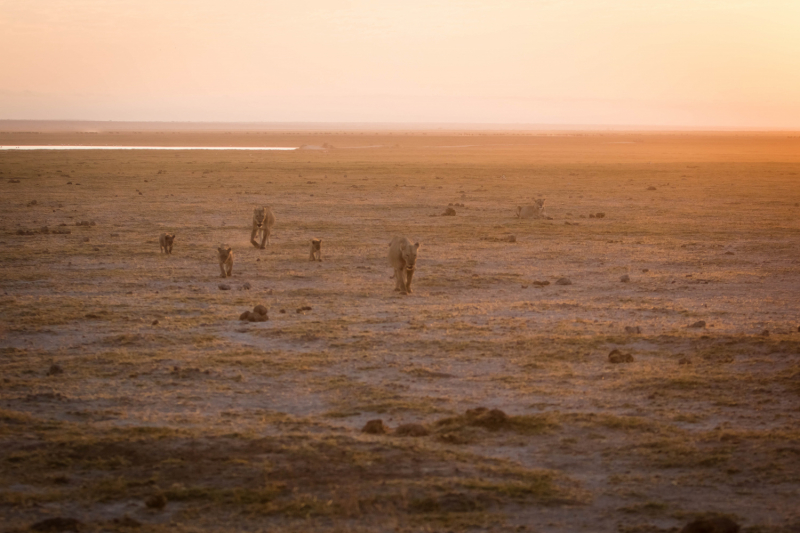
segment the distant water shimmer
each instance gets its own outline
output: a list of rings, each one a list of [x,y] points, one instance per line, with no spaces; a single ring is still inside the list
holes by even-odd
[[[10,146],[0,146],[0,150],[235,150],[254,151],[277,150],[296,150],[298,147],[196,147],[178,146],[174,147],[170,146],[86,146],[64,145],[40,145],[18,146],[8,145]]]

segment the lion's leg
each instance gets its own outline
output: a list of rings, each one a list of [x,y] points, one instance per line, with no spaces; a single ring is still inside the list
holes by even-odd
[[[224,263],[221,263],[219,264],[221,272],[221,277],[226,278],[227,276],[226,268]]]
[[[258,243],[255,239],[258,231],[258,228],[254,222],[251,234],[250,241],[253,246],[258,247]]]
[[[395,269],[395,273],[394,277],[396,280],[395,291],[404,292],[405,290],[404,277],[403,279],[402,269]]]
[[[232,273],[233,261],[230,261],[227,266],[227,276],[230,277],[232,276]]]
[[[262,237],[260,247],[261,249],[265,249],[265,243],[269,243],[269,236],[270,232],[268,227],[264,227],[263,229],[262,227]]]
[[[412,293],[411,285],[412,279],[414,272],[414,270],[406,270],[407,275],[406,288],[407,293]]]

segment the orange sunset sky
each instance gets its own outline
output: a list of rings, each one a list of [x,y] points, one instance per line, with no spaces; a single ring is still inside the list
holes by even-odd
[[[288,0],[0,0],[0,119],[66,119],[174,121],[495,123],[723,128],[800,129],[800,0],[397,0]]]

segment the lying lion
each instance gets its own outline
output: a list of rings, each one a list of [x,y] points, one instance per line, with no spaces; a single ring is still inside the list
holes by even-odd
[[[517,206],[517,217],[521,219],[536,219],[545,217],[544,209],[545,199],[536,199],[533,205],[525,206]]]

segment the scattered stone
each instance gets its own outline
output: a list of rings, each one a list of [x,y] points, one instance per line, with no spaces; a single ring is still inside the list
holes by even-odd
[[[35,200],[32,200],[27,203],[27,207],[31,207],[37,205],[37,200],[33,199]]]
[[[148,508],[160,510],[164,508],[167,503],[167,499],[165,495],[161,493],[152,495],[145,500],[145,504]]]
[[[740,530],[740,526],[728,518],[724,517],[716,517],[712,518],[699,518],[689,523],[681,529],[681,533],[738,533]]]
[[[159,320],[155,319],[157,320],[153,320],[151,324],[152,325],[154,326],[159,324]]]
[[[509,424],[509,416],[500,409],[489,409],[485,407],[479,407],[474,409],[468,409],[465,414],[468,420],[470,425],[483,427],[493,431],[499,430]]]
[[[655,191],[656,189],[656,187],[651,185],[652,186],[648,186],[647,189],[649,191]]]
[[[590,214],[589,217],[591,219],[595,218],[595,214]],[[583,217],[583,215],[580,216]]]
[[[38,232],[34,230],[28,230],[18,229],[16,233],[18,235],[24,235],[28,236],[37,234]]]
[[[92,319],[97,319],[101,318],[96,314],[92,313],[87,313],[86,315],[85,313],[85,318]]]
[[[648,268],[644,268],[641,270],[644,274],[645,273],[649,272],[649,269]]]
[[[679,365],[683,365],[692,364],[692,362],[690,358],[686,357],[683,357],[679,359],[678,362]]]
[[[74,225],[79,226],[96,226],[96,222],[95,221],[81,220],[83,221],[79,221]]]
[[[132,518],[125,514],[122,518],[116,518],[112,520],[112,523],[118,526],[130,528],[140,528],[142,525],[142,523]]]
[[[522,283],[521,288],[524,289],[528,288],[528,285],[523,284]]]
[[[249,282],[245,282],[241,287],[241,290],[249,290],[251,289],[251,285]]]
[[[297,308],[296,312],[299,313],[301,313],[305,311],[309,311],[312,310],[312,307],[308,306],[302,306],[298,308]]]
[[[693,328],[705,328],[706,326],[706,322],[702,320],[700,320],[686,327]]]
[[[45,532],[63,532],[67,531],[72,532],[79,532],[84,524],[75,518],[61,517],[55,517],[43,520],[30,526],[30,530]]]
[[[558,279],[555,283],[556,285],[560,285],[564,286],[568,285],[572,285],[572,281],[568,278],[564,277]]]
[[[95,247],[94,246],[93,251],[100,251],[100,248],[99,247]]]
[[[595,214],[596,219],[597,218],[603,218],[605,217],[605,213],[603,212],[599,212]]]
[[[52,478],[52,482],[55,484],[60,485],[65,485],[70,483],[70,478],[65,475],[57,475]]]
[[[280,308],[279,313],[285,314],[286,312],[286,310],[285,309],[281,309]]]
[[[422,425],[414,423],[410,423],[408,424],[403,424],[397,427],[395,434],[399,436],[420,437],[426,436],[430,434],[430,431]]]
[[[39,232],[42,234],[49,234],[50,232],[48,226],[44,226],[40,228]]]
[[[367,422],[362,429],[362,433],[381,435],[386,434],[386,428],[383,423],[382,419],[375,419]]]
[[[630,282],[630,278],[629,275],[626,274],[620,277],[620,282],[624,282],[625,283]]]
[[[539,287],[539,288],[550,285],[550,282],[546,280],[544,281],[533,281],[532,283],[535,287]]]
[[[82,240],[82,242],[90,242],[90,238],[88,237],[84,237]]]
[[[617,349],[613,349],[609,354],[608,358],[609,362],[614,364],[625,363],[631,363],[635,360],[631,354],[625,354],[621,352]]]
[[[223,283],[218,285],[219,290],[231,290],[231,286]]]
[[[480,239],[484,241],[495,242],[507,242],[512,243],[516,242],[516,235],[510,234],[502,237],[486,236]]]
[[[254,313],[266,315],[268,313],[268,309],[263,305],[259,304],[254,307],[253,311]]]
[[[9,178],[8,183],[20,183],[20,180],[16,179],[10,179]]]
[[[767,337],[771,336],[769,330],[764,329],[760,334],[760,336]]]
[[[441,216],[454,216],[456,215],[456,211],[451,207],[447,207]]]
[[[242,321],[248,321],[250,318],[252,314],[252,312],[250,311],[245,311],[240,315],[239,320]]]
[[[727,251],[723,254],[726,255],[735,255],[734,252],[730,251]]]
[[[626,326],[625,329],[626,333],[631,334],[641,334],[641,328],[638,326]]]
[[[64,371],[62,367],[57,364],[52,364],[49,369],[47,373],[47,376],[52,376],[62,374]]]

